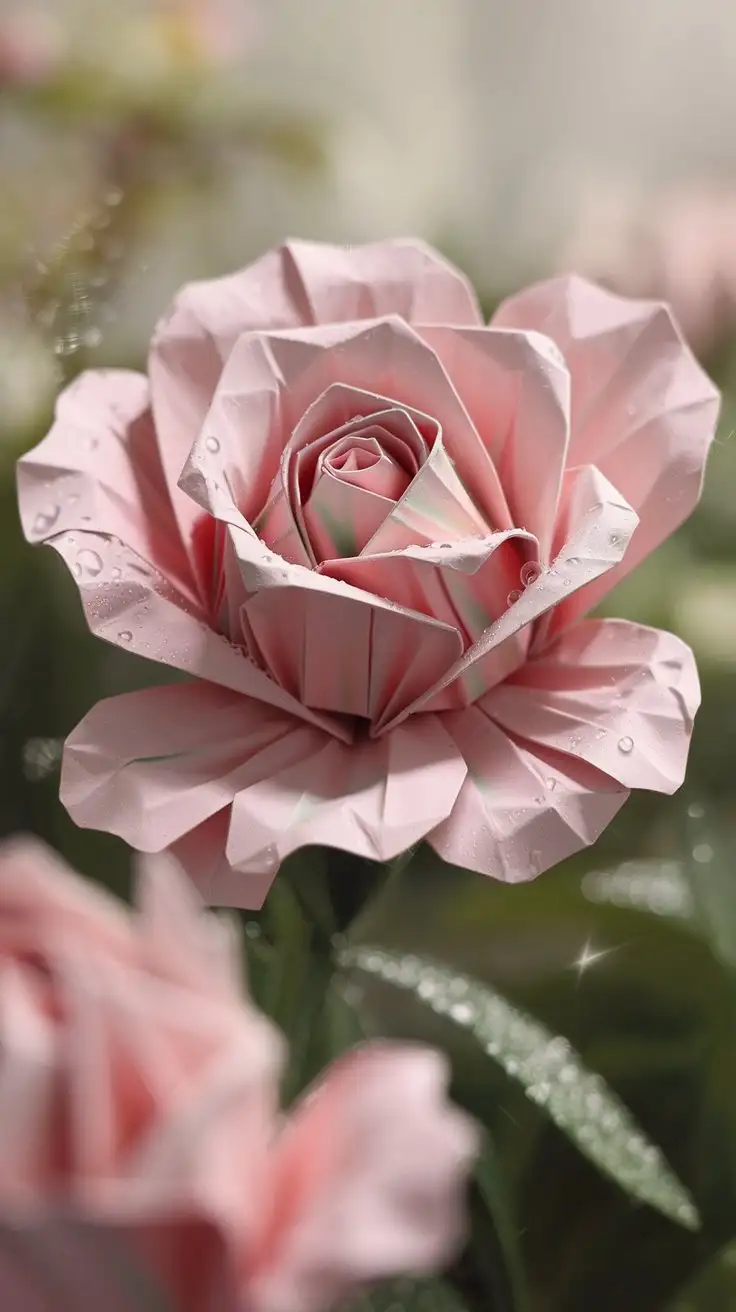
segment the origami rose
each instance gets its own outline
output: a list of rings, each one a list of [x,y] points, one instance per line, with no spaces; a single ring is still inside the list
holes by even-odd
[[[132,1312],[165,1304],[150,1293],[162,1287],[174,1312],[320,1312],[357,1282],[403,1271],[427,1271],[447,1258],[460,1233],[460,1193],[477,1145],[472,1122],[445,1102],[445,1060],[427,1048],[385,1044],[366,1045],[339,1061],[285,1122],[277,1115],[282,1044],[268,1021],[254,1010],[239,988],[237,944],[225,926],[200,911],[193,894],[164,858],[143,877],[137,918],[76,877],[36,843],[13,843],[0,850],[0,1307],[19,1311]]]
[[[62,395],[50,435],[20,463],[22,524],[31,540],[49,542],[70,564],[93,632],[119,645],[197,676],[192,682],[138,692],[99,704],[69,738],[63,770],[62,797],[78,824],[111,830],[146,852],[170,845],[211,901],[258,907],[283,857],[304,845],[323,844],[386,861],[423,838],[446,860],[507,880],[525,880],[595,839],[635,786],[671,792],[682,782],[699,685],[691,652],[674,636],[627,622],[580,618],[689,514],[697,499],[717,415],[718,396],[660,304],[626,301],[573,277],[546,282],[507,301],[487,328],[464,277],[419,242],[397,241],[346,249],[293,242],[232,277],[187,286],[155,332],[147,377],[117,370],[83,374]]]

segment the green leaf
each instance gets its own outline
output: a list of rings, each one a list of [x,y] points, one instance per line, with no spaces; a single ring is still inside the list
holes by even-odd
[[[519,1236],[511,1212],[505,1183],[490,1135],[486,1133],[468,1200],[470,1231],[466,1247],[446,1275],[468,1306],[483,1312],[522,1312],[527,1306],[526,1284],[518,1242]]]
[[[474,1209],[473,1239],[481,1228],[478,1218],[479,1206],[483,1208],[491,1223],[503,1261],[508,1288],[506,1297],[508,1305],[516,1309],[527,1307],[526,1282],[519,1243],[520,1235],[513,1217],[502,1170],[491,1136],[487,1131],[475,1172],[477,1203]]]
[[[599,1076],[588,1071],[571,1045],[487,986],[418,956],[396,954],[368,946],[346,952],[343,963],[411,992],[433,1010],[471,1033],[484,1049],[574,1143],[581,1152],[631,1196],[648,1204],[670,1219],[691,1230],[699,1229],[699,1216],[690,1195],[674,1175],[659,1149],[646,1138],[625,1106]]]
[[[688,1282],[668,1307],[668,1312],[724,1312],[736,1306],[736,1243],[732,1242],[723,1249],[700,1270],[694,1280]]]

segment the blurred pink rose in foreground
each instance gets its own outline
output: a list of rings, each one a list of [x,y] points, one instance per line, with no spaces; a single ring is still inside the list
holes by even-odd
[[[28,86],[43,82],[48,77],[56,73],[63,61],[66,53],[66,46],[62,26],[52,14],[31,8],[21,8],[19,3],[16,8],[0,16],[0,86]]]
[[[717,393],[660,304],[623,300],[578,278],[556,278],[509,299],[486,327],[471,289],[460,273],[421,243],[403,240],[347,249],[295,241],[229,278],[188,285],[155,331],[147,375],[118,371],[87,372],[61,395],[52,432],[19,466],[20,513],[29,539],[49,542],[69,563],[92,630],[110,642],[197,676],[194,681],[138,692],[100,703],[71,735],[65,755],[61,794],[78,824],[114,831],[142,851],[173,847],[195,882],[216,902],[258,907],[282,859],[304,845],[321,844],[388,861],[423,838],[446,860],[510,881],[528,879],[597,838],[634,787],[673,792],[682,782],[700,687],[691,651],[673,635],[623,621],[581,618],[689,515],[698,498],[718,410]]]
[[[277,1109],[283,1045],[269,1022],[255,1011],[239,987],[238,944],[226,927],[204,913],[165,857],[141,879],[138,917],[78,878],[36,842],[16,841],[0,850],[0,1306],[10,1312],[134,1312],[165,1304],[180,1312],[320,1312],[360,1282],[395,1273],[430,1271],[449,1257],[461,1233],[461,1193],[475,1152],[477,1133],[469,1120],[445,1101],[446,1062],[430,1049],[390,1044],[368,1044],[334,1064],[304,1102],[282,1122]]]
[[[664,297],[671,305],[687,339],[699,351],[709,351],[722,335],[736,327],[736,191],[702,186],[670,192],[655,199],[605,193],[588,201],[572,239],[561,254],[561,266],[579,268],[624,294]]]

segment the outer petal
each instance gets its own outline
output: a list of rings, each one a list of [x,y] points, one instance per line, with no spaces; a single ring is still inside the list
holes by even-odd
[[[672,794],[683,782],[694,716],[701,698],[696,666],[690,649],[672,634],[622,620],[583,621],[564,633],[538,657],[483,699],[484,710],[501,726],[534,747],[555,750],[593,765],[627,788],[645,788]]]
[[[78,534],[58,534],[49,543],[64,559],[77,581],[86,617],[93,633],[113,644],[237,692],[311,724],[316,724],[347,739],[351,734],[345,723],[307,708],[247,658],[246,653],[210,628],[209,617],[172,583],[123,544],[94,533]]]
[[[431,847],[447,861],[510,883],[528,880],[594,841],[628,798],[628,791],[587,764],[512,738],[490,716],[493,693],[464,711],[446,714],[442,721],[464,757],[469,772],[450,815],[428,838]]]
[[[287,855],[303,846],[327,845],[380,861],[389,861],[426,836],[451,810],[467,769],[440,716],[420,716],[380,740],[366,740],[349,748],[326,740],[322,748],[306,752],[301,762],[243,789],[234,800],[227,850],[228,861],[236,870],[255,875],[264,870],[274,873]]]
[[[189,284],[181,291],[154,334],[149,364],[155,417],[163,463],[171,486],[175,486],[190,448],[203,423],[223,367],[238,337],[244,333],[399,314],[408,321],[478,324],[482,319],[472,290],[464,276],[423,243],[399,240],[352,247],[341,247],[293,241],[269,253],[245,269],[229,277]],[[178,497],[177,512],[186,532],[191,526],[193,513],[183,497]]]
[[[34,542],[46,541],[63,531],[81,534],[90,531],[117,537],[189,593],[196,593],[196,583],[179,534],[157,448],[150,414],[148,381],[141,375],[122,370],[101,370],[81,374],[58,398],[54,423],[45,439],[18,462],[18,492],[22,525],[27,538]]]
[[[262,704],[205,682],[146,689],[98,703],[68,738],[63,762],[61,798],[78,824],[118,834],[140,851],[159,852],[228,805],[240,788],[273,776],[321,745],[325,735]]]
[[[625,299],[575,277],[562,277],[538,285],[503,303],[493,320],[495,326],[537,330],[553,338],[565,358],[572,380],[572,419],[569,463],[595,464],[620,491],[640,517],[640,525],[620,566],[559,609],[554,626],[557,630],[593,605],[688,517],[700,496],[704,467],[718,417],[719,395],[685,344],[665,305]]]
[[[570,417],[570,376],[555,344],[537,333],[490,328],[421,327],[421,335],[438,354],[466,408],[499,475],[515,525],[528,530],[539,539],[542,559],[548,561],[567,453]]]
[[[376,1044],[361,1048],[332,1067],[288,1125],[277,1151],[275,1200],[248,1285],[249,1301],[255,1312],[318,1312],[331,1306],[353,1286],[396,1273],[426,1273],[442,1266],[455,1248],[462,1230],[460,1196],[479,1142],[472,1122],[445,1102],[448,1075],[447,1063],[439,1054],[420,1048]]]

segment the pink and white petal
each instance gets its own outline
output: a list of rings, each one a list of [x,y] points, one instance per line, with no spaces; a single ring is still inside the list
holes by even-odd
[[[49,541],[66,562],[77,582],[90,631],[112,644],[232,690],[312,724],[317,724],[344,737],[349,734],[345,724],[304,707],[250,660],[242,648],[236,647],[209,627],[206,617],[169,581],[122,544],[93,533],[60,534]]]
[[[370,489],[336,477],[327,472],[320,478],[304,511],[304,522],[315,559],[321,561],[335,557],[355,557],[372,538],[394,507],[394,501]]]
[[[429,246],[418,240],[395,239],[362,245],[342,247],[308,241],[291,241],[286,248],[290,256],[302,290],[301,304],[310,313],[301,322],[323,323],[398,315],[411,323],[479,324],[483,320],[473,289],[465,276]]]
[[[255,504],[268,493],[264,476],[255,471],[268,468],[273,478],[281,450],[307,409],[335,383],[388,397],[392,405],[407,406],[430,416],[453,439],[451,454],[464,487],[487,523],[500,530],[513,526],[499,477],[454,387],[435,353],[401,318],[385,319],[241,337],[232,349],[203,432],[195,442],[180,482],[189,495],[211,511],[209,488],[215,484],[229,486],[233,500],[249,519],[263,506]],[[247,464],[239,434],[246,419],[250,426]]]
[[[666,793],[675,792],[683,782],[694,717],[701,697],[695,660],[689,648],[672,634],[621,620],[584,621],[562,633],[558,639],[503,685],[494,689],[483,701],[484,710],[503,728],[539,747],[555,750],[593,765],[627,788],[643,788]]]
[[[513,530],[509,532],[428,546],[408,546],[405,550],[350,559],[327,561],[320,567],[320,572],[394,601],[404,608],[421,612],[457,629],[469,647],[508,609],[510,595],[520,588],[521,571],[525,563],[536,558],[536,541],[528,534]],[[526,634],[519,648],[522,658],[530,636]]]
[[[451,814],[428,838],[429,844],[444,860],[509,883],[526,881],[595,841],[627,799],[629,791],[584,761],[572,760],[523,740],[511,738],[492,718],[494,692],[471,707],[442,717],[466,762],[468,773]]]
[[[17,472],[18,492],[21,520],[26,537],[33,542],[42,542],[63,531],[91,530],[119,537],[189,593],[196,594],[196,583],[178,531],[153,432],[148,383],[143,375],[121,369],[83,372],[58,397],[54,422],[44,441],[20,458]]]
[[[256,701],[212,684],[197,682],[148,689],[100,701],[67,738],[62,768],[61,799],[78,825],[117,834],[139,851],[160,852],[229,804],[241,788],[283,771],[309,751],[318,751],[323,734]]]
[[[573,276],[544,282],[503,303],[493,320],[494,325],[548,333],[564,355],[572,380],[572,413],[569,464],[595,464],[619,490],[639,515],[640,524],[624,560],[614,572],[598,581],[587,604],[593,604],[662,542],[689,516],[700,496],[705,464],[718,417],[719,393],[695,359],[664,304],[626,299]],[[566,623],[578,613],[574,605],[566,609]]]
[[[230,536],[240,563],[241,577],[249,598],[243,608],[245,635],[289,697],[310,708],[319,723],[340,726],[333,716],[356,715],[376,720],[395,699],[401,683],[402,701],[411,700],[440,679],[462,651],[462,640],[456,629],[425,615],[398,607],[384,598],[307,569],[274,558],[251,533],[231,527]]]
[[[210,995],[222,1001],[244,1006],[242,994],[242,948],[234,924],[205,913],[201,896],[194,892],[181,864],[169,849],[139,857],[136,864],[136,904],[139,912],[138,926],[141,951],[173,980],[177,979],[204,997]]]
[[[58,1094],[56,1076],[60,1054],[59,1034],[54,1023],[43,1011],[26,972],[10,955],[0,967],[0,1047],[3,1057],[0,1067],[0,1154],[4,1203],[23,1201],[48,1185],[48,1175],[53,1157],[50,1142],[50,1128],[53,1124]],[[23,873],[18,869],[16,879]]]
[[[239,907],[241,903],[237,896],[219,896],[219,891],[223,878],[226,893],[230,892],[232,873],[225,857],[225,851],[230,820],[230,805],[228,804],[172,844],[169,851],[208,905]],[[244,880],[238,879],[237,883],[239,889]]]
[[[431,832],[450,811],[467,771],[461,756],[438,716],[422,716],[378,740],[367,739],[349,748],[327,742],[310,748],[299,763],[240,791],[234,802],[226,856],[235,870],[256,874],[265,869],[271,876],[290,853],[304,846],[319,845],[334,847],[379,861],[391,860]]]
[[[387,723],[378,725],[380,731],[387,732],[416,710],[439,710],[458,709],[477,700],[515,668],[519,634],[560,603],[565,597],[613,567],[622,557],[636,525],[637,517],[618,492],[596,469],[586,467],[566,474],[562,501],[568,508],[569,535],[550,567],[525,587],[520,596],[462,657],[440,683]]]
[[[421,337],[435,350],[456,389],[500,477],[514,524],[528,529],[539,539],[542,559],[548,560],[568,447],[570,423],[570,375],[554,342],[538,333],[494,328],[457,328],[442,326],[421,327]],[[454,458],[454,451],[448,435],[447,446]]]
[[[363,548],[361,554],[370,555],[398,550],[412,545],[439,543],[489,534],[490,530],[466,491],[446,450],[440,433],[423,465],[404,493]]]
[[[366,1045],[334,1063],[289,1120],[276,1149],[274,1206],[265,1228],[248,1281],[248,1300],[255,1312],[321,1312],[364,1283],[394,1274],[428,1274],[445,1264],[460,1241],[464,1226],[463,1193],[480,1142],[473,1122],[446,1101],[449,1070],[445,1057],[430,1049],[384,1042]]]

